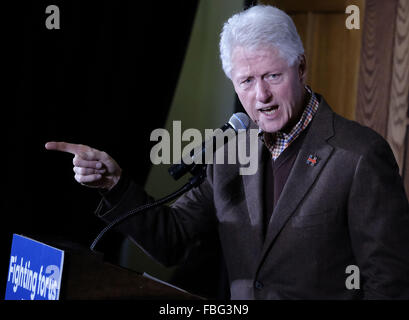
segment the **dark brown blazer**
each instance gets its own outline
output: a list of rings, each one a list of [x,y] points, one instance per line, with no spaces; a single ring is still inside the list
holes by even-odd
[[[321,102],[301,147],[296,160],[273,213],[264,239],[262,226],[263,216],[263,144],[259,142],[258,170],[255,175],[239,175],[240,165],[208,165],[206,182],[179,198],[171,207],[163,207],[132,218],[119,228],[130,236],[151,256],[165,265],[177,264],[185,256],[186,250],[207,233],[217,228],[228,272],[232,299],[372,299],[409,298],[409,206],[395,159],[387,142],[379,135],[370,129],[343,118],[333,112],[323,98],[319,96]],[[107,222],[152,199],[138,186],[131,182],[119,201],[110,208],[102,200],[96,213]],[[350,265],[358,265],[360,273],[359,289],[348,289],[346,285],[347,274],[345,269]],[[317,158],[316,164],[306,163],[310,155]]]

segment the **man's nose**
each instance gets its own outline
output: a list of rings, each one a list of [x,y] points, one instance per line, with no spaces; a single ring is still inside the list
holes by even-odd
[[[266,83],[262,80],[256,82],[256,97],[257,101],[264,103],[266,103],[270,101],[272,97],[272,94],[269,87],[267,83]]]

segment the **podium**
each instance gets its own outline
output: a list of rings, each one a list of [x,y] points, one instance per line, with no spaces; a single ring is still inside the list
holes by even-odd
[[[60,296],[60,300],[107,300],[130,299],[159,300],[200,300],[204,298],[186,292],[148,278],[139,273],[104,261],[103,254],[94,252],[77,244],[63,241],[50,241],[45,242],[64,251],[64,262]]]

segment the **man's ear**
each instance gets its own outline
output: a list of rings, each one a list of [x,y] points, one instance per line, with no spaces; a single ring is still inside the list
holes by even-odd
[[[299,64],[298,71],[300,80],[305,84],[307,72],[307,67],[306,58],[304,54],[303,54],[299,56]]]

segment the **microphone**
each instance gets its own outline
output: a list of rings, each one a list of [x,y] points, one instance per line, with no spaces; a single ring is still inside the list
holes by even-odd
[[[206,166],[205,156],[210,152],[211,156],[220,147],[237,135],[238,131],[241,129],[247,130],[250,123],[250,119],[246,114],[239,112],[232,115],[228,122],[224,124],[221,128],[215,130],[214,134],[200,145],[192,150],[189,154],[183,156],[179,163],[172,165],[168,170],[169,173],[176,181],[188,172],[194,174],[199,171],[197,170]],[[218,145],[221,137],[223,139],[223,143]],[[223,138],[227,137],[227,141]]]

